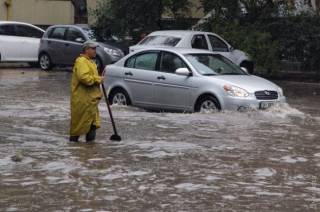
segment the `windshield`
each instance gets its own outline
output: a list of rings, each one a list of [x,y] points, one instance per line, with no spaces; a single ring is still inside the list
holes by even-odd
[[[142,40],[139,44],[142,45],[148,45],[157,46],[155,45],[164,46],[176,46],[179,42],[181,39],[181,38],[170,36],[147,36],[146,38]]]
[[[101,35],[98,36],[96,32],[92,29],[87,28],[83,28],[83,30],[89,38],[89,39],[94,41],[97,42],[112,42],[116,43],[121,41],[121,39],[113,35],[109,34],[104,36],[99,36]]]
[[[98,40],[98,39],[94,31],[94,30],[87,28],[83,28],[83,30],[89,38],[89,39],[97,42]]]
[[[185,56],[187,59],[193,66],[201,75],[209,76],[214,75],[248,75],[241,68],[224,57],[220,55],[206,54],[189,54]]]

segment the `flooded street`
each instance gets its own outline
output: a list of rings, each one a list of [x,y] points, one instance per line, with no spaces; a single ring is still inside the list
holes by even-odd
[[[123,141],[119,143],[109,141],[112,130],[105,103],[101,101],[102,128],[98,130],[97,141],[93,144],[80,143],[75,145],[68,142],[69,118],[69,83],[71,74],[65,71],[45,72],[27,69],[0,69],[0,211],[173,211],[312,211],[320,211],[320,84],[277,82],[283,88],[290,104],[264,111],[240,112],[224,112],[212,114],[155,113],[128,107],[112,107],[118,129]],[[13,156],[19,157],[22,161],[14,162]]]

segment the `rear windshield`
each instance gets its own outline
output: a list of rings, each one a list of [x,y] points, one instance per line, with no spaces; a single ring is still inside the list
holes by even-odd
[[[171,46],[173,47],[177,45],[181,39],[182,38],[170,36],[147,36],[146,38],[142,40],[139,44],[142,45],[163,46]]]

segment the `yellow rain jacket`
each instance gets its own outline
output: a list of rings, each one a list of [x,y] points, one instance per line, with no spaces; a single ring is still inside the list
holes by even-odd
[[[71,119],[70,136],[78,136],[83,135],[88,133],[92,124],[99,128],[100,126],[100,120],[98,108],[98,105],[102,95],[100,88],[100,84],[102,83],[101,79],[98,73],[97,67],[94,61],[82,55],[76,59],[76,61],[73,70],[71,85]]]

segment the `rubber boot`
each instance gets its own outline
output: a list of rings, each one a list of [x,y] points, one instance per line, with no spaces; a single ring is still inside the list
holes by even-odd
[[[70,136],[69,141],[72,142],[78,142],[79,141],[79,137],[81,136]]]
[[[87,142],[91,142],[95,140],[96,134],[96,126],[92,125],[91,126],[90,130],[86,135],[86,140]]]

